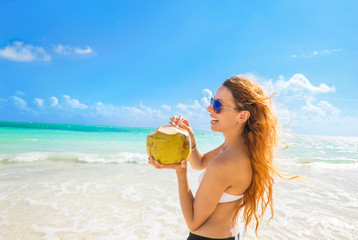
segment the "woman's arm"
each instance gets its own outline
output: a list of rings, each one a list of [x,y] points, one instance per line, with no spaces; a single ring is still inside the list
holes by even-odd
[[[211,161],[209,163],[202,181],[197,191],[195,198],[192,193],[189,184],[187,174],[187,163],[185,160],[178,164],[162,164],[150,157],[149,160],[149,164],[153,165],[155,168],[160,169],[168,168],[175,169],[177,174],[179,195],[182,212],[187,225],[190,230],[193,231],[200,227],[210,216],[212,214],[216,207],[222,194],[228,186],[230,186],[231,177],[228,173],[232,168],[227,164],[223,163],[223,159],[220,157],[216,157]]]
[[[187,175],[187,171],[185,170],[177,169],[176,172],[177,173],[178,185],[180,203],[183,215],[189,229],[193,230],[191,226],[189,225],[191,221],[194,212],[193,205],[194,201],[194,197],[190,188]]]
[[[197,147],[192,151],[189,161],[192,168],[196,170],[201,170],[206,169],[207,166],[211,159],[212,159],[219,154],[223,146],[223,144],[211,151],[204,154],[200,153],[200,152]]]
[[[191,231],[193,231],[200,227],[210,216],[212,214],[216,207],[222,194],[229,185],[231,180],[227,173],[230,167],[226,164],[222,164],[220,158],[214,158],[208,165],[203,179],[197,191],[195,198],[192,193],[188,181],[186,169],[176,169],[176,172],[178,180],[179,195],[182,212],[188,227]]]
[[[194,133],[188,120],[181,116],[179,117],[173,116],[170,120],[169,124],[172,126],[178,126],[186,130],[189,134],[191,141],[191,147],[193,150],[190,156],[189,161],[192,168],[196,170],[202,170],[206,168],[210,160],[217,155],[220,151],[223,145],[223,144],[217,148],[205,154],[202,154],[198,149],[194,135]]]

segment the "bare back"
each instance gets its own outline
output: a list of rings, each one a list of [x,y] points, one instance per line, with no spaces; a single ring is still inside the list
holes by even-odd
[[[211,158],[207,163],[207,172],[214,171],[222,171],[223,173],[229,180],[225,182],[226,186],[224,192],[234,195],[239,195],[244,193],[251,183],[252,170],[249,158],[246,155],[243,149],[238,148],[234,149],[225,149],[221,145],[216,151],[216,155],[211,157]],[[234,236],[235,232],[235,225],[232,224],[232,220],[234,216],[236,207],[237,207],[241,200],[236,200],[236,201],[224,203],[217,203],[214,210],[203,224],[192,232],[198,235],[214,238],[224,238]],[[202,183],[204,185],[211,181],[205,181],[205,177],[210,178],[210,174],[209,176],[204,176]],[[209,189],[200,185],[197,194],[200,190],[200,188]],[[213,179],[213,181],[220,181],[220,179]]]

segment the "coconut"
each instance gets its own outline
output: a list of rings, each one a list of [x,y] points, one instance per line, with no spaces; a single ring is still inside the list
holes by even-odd
[[[178,127],[166,126],[161,126],[147,136],[147,143],[146,143],[148,155],[153,157],[155,161],[156,160],[163,164],[179,163],[183,160],[187,160],[190,156],[191,150],[190,137],[188,132],[183,129]]]

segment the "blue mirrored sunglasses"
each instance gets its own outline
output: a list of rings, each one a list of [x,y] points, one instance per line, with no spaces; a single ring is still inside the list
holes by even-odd
[[[212,97],[211,98],[211,105],[213,105],[214,112],[218,114],[220,113],[222,108],[231,109],[237,109],[235,108],[226,107],[222,106],[220,101],[216,100]]]

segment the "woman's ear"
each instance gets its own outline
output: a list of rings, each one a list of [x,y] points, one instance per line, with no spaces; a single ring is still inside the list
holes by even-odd
[[[244,123],[248,120],[250,116],[250,112],[248,111],[242,111],[239,113],[238,122],[239,123],[241,124]]]

